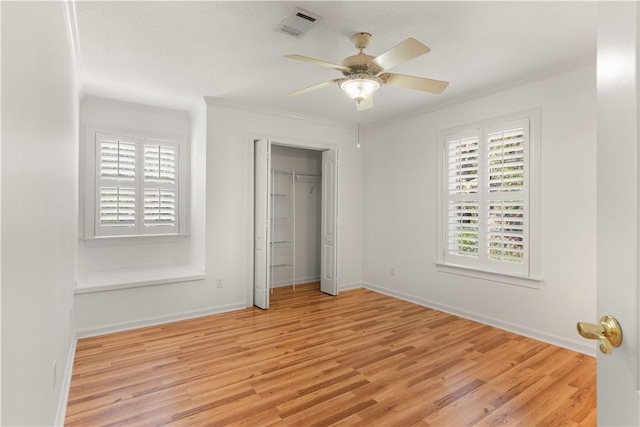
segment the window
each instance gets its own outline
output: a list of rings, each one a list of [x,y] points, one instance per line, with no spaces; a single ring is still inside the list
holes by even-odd
[[[441,175],[439,263],[448,266],[455,266],[486,272],[527,277],[535,276],[535,258],[531,255],[534,248],[531,237],[535,222],[531,222],[532,188],[534,170],[531,161],[532,157],[531,125],[532,115],[525,115],[514,120],[496,121],[460,129],[441,132],[440,137],[443,170]],[[537,122],[537,116],[532,119]]]
[[[181,193],[184,164],[180,157],[180,142],[167,140],[119,135],[114,133],[94,132],[94,149],[89,153],[92,163],[88,168],[93,170],[95,179],[93,185],[87,184],[87,220],[92,222],[87,227],[87,237],[158,235],[179,234],[184,230],[180,223],[183,203]]]

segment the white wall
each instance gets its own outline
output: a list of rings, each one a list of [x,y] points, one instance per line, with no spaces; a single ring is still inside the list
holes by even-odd
[[[320,279],[321,213],[321,201],[322,183],[320,178],[314,183],[307,181],[295,181],[295,283],[305,283]],[[271,161],[272,168],[278,170],[305,172],[321,175],[322,167],[322,152],[320,151],[273,145]],[[283,284],[291,284],[290,273],[286,272],[285,280],[279,280],[282,276],[277,277],[274,271],[274,285]],[[291,182],[291,176],[286,175],[288,181]],[[272,254],[277,249],[272,248]]]
[[[54,425],[61,394],[62,382],[70,350],[72,331],[70,321],[75,264],[77,229],[78,98],[62,4],[58,2],[2,2],[2,153],[2,329],[2,425]],[[57,373],[54,386],[53,362],[57,360]]]
[[[207,239],[204,250],[197,250],[206,265],[206,279],[202,280],[76,295],[76,326],[81,334],[93,334],[243,308],[252,300],[254,294],[250,290],[253,282],[252,201],[253,158],[250,154],[249,136],[258,134],[277,136],[274,141],[284,143],[317,141],[337,145],[340,153],[340,191],[339,284],[349,286],[360,285],[362,259],[361,254],[361,152],[355,148],[355,134],[353,130],[331,126],[311,121],[258,112],[208,105],[205,124],[195,118],[194,156],[206,156],[205,176],[192,176],[192,194],[198,195],[192,206],[192,213],[196,206],[206,204],[206,221],[192,224],[192,232]],[[195,142],[206,131],[206,145]],[[223,277],[223,288],[216,288],[216,277]],[[202,164],[197,169],[202,173]]]
[[[219,105],[209,98],[208,119],[207,172],[207,269],[211,277],[222,276],[225,281],[224,289],[214,289],[214,297],[221,302],[234,301],[248,301],[252,299],[251,285],[253,281],[253,161],[252,146],[249,141],[249,135],[270,137],[273,143],[288,145],[316,143],[334,144],[339,150],[340,161],[339,180],[339,215],[340,219],[338,273],[340,287],[359,285],[361,278],[361,242],[362,232],[360,219],[362,214],[361,195],[362,182],[361,151],[355,148],[356,135],[354,130],[296,118],[248,110],[229,108]]]
[[[202,270],[206,270],[206,245],[205,241],[206,231],[206,179],[207,173],[206,166],[207,134],[207,110],[204,99],[190,111],[191,123],[191,138],[190,185],[190,219],[189,224],[190,252],[191,264]]]
[[[585,352],[593,353],[596,346],[577,337],[575,325],[580,319],[595,319],[596,211],[596,111],[595,66],[590,65],[495,94],[489,95],[417,117],[366,130],[364,149],[364,262],[363,281],[372,288]],[[437,235],[437,134],[439,130],[529,109],[541,106],[541,274],[544,280],[539,290],[438,272],[435,267]],[[390,275],[390,266],[397,268],[395,278]]]
[[[321,174],[322,170],[322,151],[292,147],[278,145],[274,144],[272,147],[272,160],[271,165],[273,169],[288,170],[288,171],[295,170],[301,172],[306,172],[314,174]]]
[[[188,236],[152,237],[81,241],[79,251],[79,278],[91,272],[150,266],[168,266],[182,264],[190,264],[200,269],[205,270],[205,249],[206,157],[206,107],[204,100],[189,113],[86,96],[81,103],[81,140],[86,144],[86,126],[94,126],[134,132],[142,135],[175,136],[189,140],[190,163],[189,186],[190,190],[188,214],[189,218]],[[228,308],[212,308],[211,300],[203,297],[203,281],[191,281],[144,287],[79,294],[75,295],[76,312],[74,325],[81,336],[201,315]],[[80,203],[81,215],[85,204]],[[82,219],[79,229],[83,229]]]
[[[93,138],[86,134],[88,128],[93,127],[131,132],[139,136],[179,137],[188,140],[191,129],[191,123],[188,113],[92,97],[85,97],[80,104],[80,142],[81,146],[80,159],[80,176],[84,177],[85,153],[88,144],[93,144]],[[80,277],[91,272],[121,268],[155,265],[186,264],[190,263],[190,246],[189,237],[141,237],[122,240],[104,240],[80,241],[78,253],[78,272]],[[84,224],[84,187],[86,179],[81,179],[80,184],[80,236],[83,236]]]

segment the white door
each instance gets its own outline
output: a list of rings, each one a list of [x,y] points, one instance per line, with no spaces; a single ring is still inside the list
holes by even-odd
[[[638,97],[638,2],[599,2],[597,64],[597,94],[598,114],[597,129],[597,310],[596,319],[585,320],[596,324],[602,315],[612,315],[618,319],[622,330],[623,341],[609,356],[598,351],[597,370],[597,411],[598,425],[610,425],[640,426],[639,371],[638,321],[639,305],[638,283],[640,263],[638,242],[640,216],[637,208],[640,197],[638,158],[639,152],[638,129],[639,122]]]
[[[337,257],[338,205],[338,157],[337,150],[327,150],[322,153],[322,196],[321,229],[321,291],[333,295],[338,295],[337,262]]]
[[[270,280],[269,268],[270,246],[270,226],[269,211],[271,187],[270,161],[270,141],[266,140],[257,140],[255,143],[255,154],[254,171],[255,175],[254,198],[254,207],[255,211],[254,218],[254,246],[255,250],[254,259],[254,304],[263,309],[269,309],[269,294]]]

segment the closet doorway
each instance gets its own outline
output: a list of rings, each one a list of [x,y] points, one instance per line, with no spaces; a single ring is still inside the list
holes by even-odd
[[[254,140],[254,261],[254,305],[264,309],[269,308],[269,297],[274,287],[291,286],[320,280],[322,292],[337,296],[337,180],[338,176],[337,149],[313,149],[277,144],[265,139]]]

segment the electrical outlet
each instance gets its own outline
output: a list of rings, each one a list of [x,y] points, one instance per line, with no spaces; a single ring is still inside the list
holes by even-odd
[[[219,288],[223,288],[223,277],[217,277],[216,283],[216,287]]]
[[[57,381],[57,362],[58,361],[54,360],[53,365],[53,388],[55,389]]]
[[[395,276],[395,268],[396,267],[392,266],[390,268],[390,274],[391,276]]]

